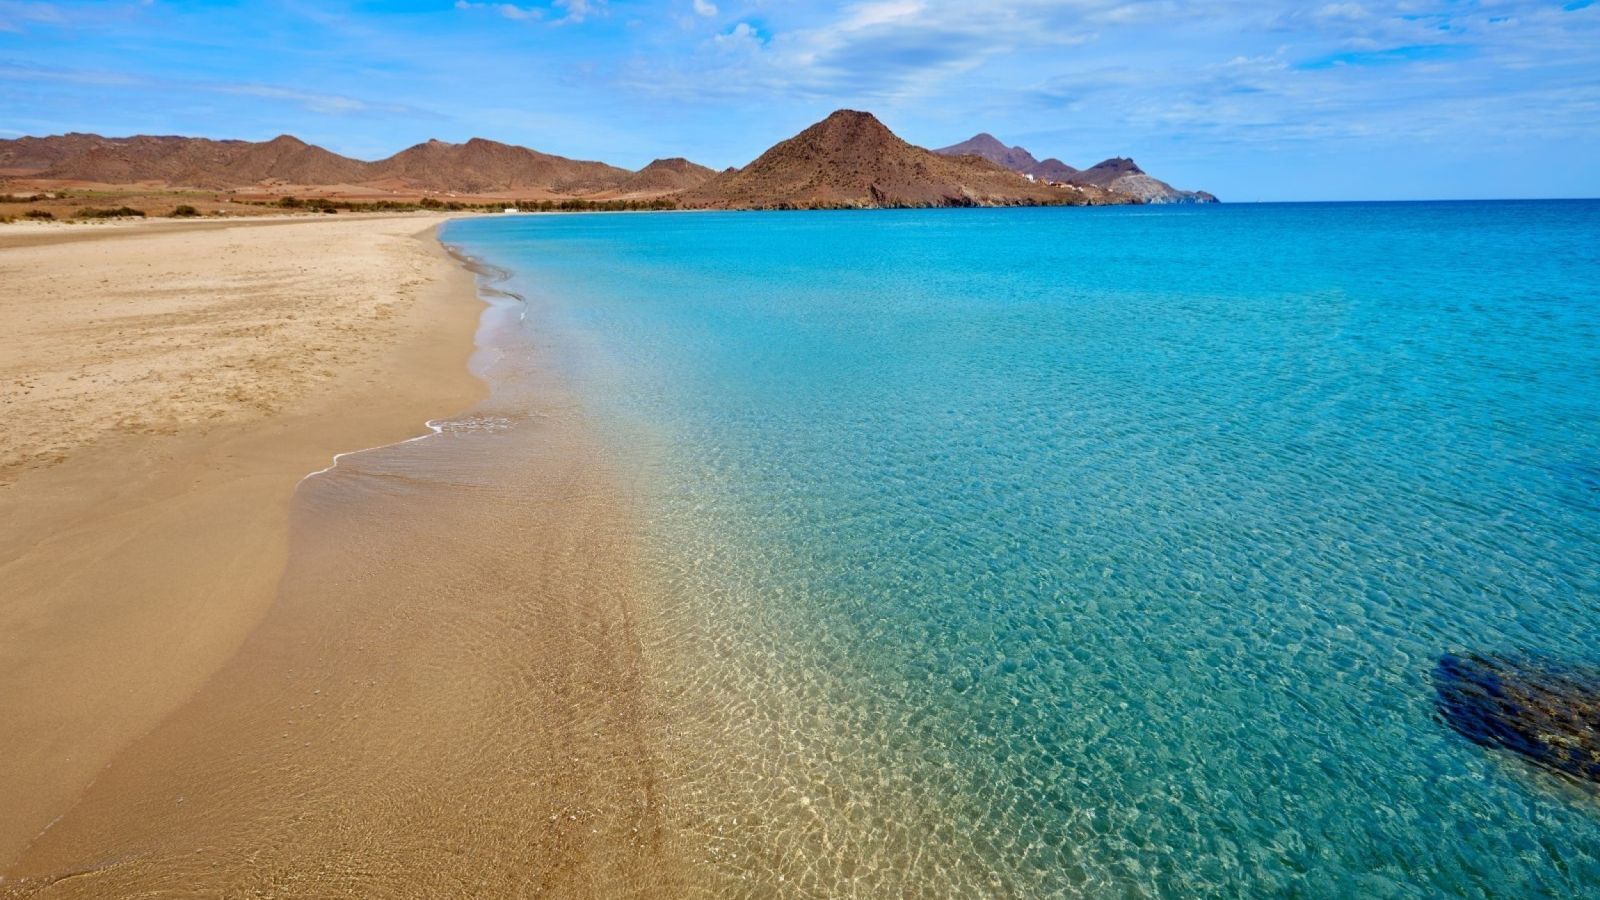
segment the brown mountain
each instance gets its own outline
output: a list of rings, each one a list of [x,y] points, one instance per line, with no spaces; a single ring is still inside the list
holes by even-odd
[[[524,190],[573,195],[613,188],[635,173],[602,163],[574,160],[477,138],[460,145],[429,141],[377,162],[350,159],[286,135],[264,142],[161,136],[107,138],[96,135],[72,134],[0,141],[0,174],[44,180],[121,184],[149,183],[170,187],[215,189],[252,187],[269,181],[308,186],[365,185],[395,189],[460,193],[489,193]]]
[[[1147,174],[1130,158],[1113,157],[1100,162],[1089,168],[1075,173],[1074,183],[1108,187],[1122,177]]]
[[[933,151],[944,156],[956,156],[971,155],[978,156],[1017,172],[1030,173],[1039,163],[1026,149],[1019,146],[1008,147],[992,135],[985,132],[958,144]]]
[[[1108,159],[1081,171],[1054,158],[1038,161],[1026,150],[1019,146],[1008,147],[988,133],[981,133],[966,141],[934,152],[947,155],[975,154],[1041,180],[1104,190],[1125,195],[1146,203],[1218,203],[1216,196],[1203,191],[1181,191],[1145,173],[1132,159],[1119,157]]]
[[[1097,187],[1135,197],[1146,203],[1159,204],[1186,203],[1217,203],[1217,198],[1208,192],[1180,190],[1145,173],[1132,159],[1116,157],[1106,160],[1064,179],[1068,183]]]
[[[103,139],[96,135],[77,133],[46,137],[24,137],[8,140],[0,140],[0,174],[17,177],[33,176],[50,168],[63,160],[80,155]]]
[[[716,208],[802,208],[1078,204],[1116,201],[1113,196],[1095,188],[1066,189],[1037,184],[993,162],[974,156],[944,157],[903,141],[869,113],[841,109],[786,141],[780,142],[743,169],[718,175],[700,187],[677,196],[685,206]]]
[[[288,135],[281,135],[265,143],[247,143],[234,161],[227,175],[256,182],[271,180],[307,185],[352,184],[365,175],[370,164],[336,154]],[[228,180],[219,176],[218,181]]]
[[[1077,174],[1079,170],[1055,158],[1049,158],[1039,162],[1027,172],[1047,181],[1066,182],[1073,175]]]
[[[575,160],[476,137],[460,145],[428,140],[376,163],[350,159],[284,134],[267,142],[142,135],[117,139],[79,133],[0,140],[0,178],[35,180],[34,189],[52,189],[42,182],[79,182],[207,189],[249,188],[267,185],[328,189],[363,188],[399,193],[495,194],[528,197],[675,197],[682,205],[718,208],[1060,204],[1131,202],[1216,202],[1209,193],[1180,191],[1146,174],[1130,159],[1113,158],[1081,172],[1055,158],[1039,162],[1022,147],[1007,147],[987,132],[934,153],[904,142],[868,113],[840,110],[794,137],[776,145],[747,167],[717,173],[680,158],[657,160],[636,173],[599,162]]]
[[[664,194],[687,190],[698,187],[717,175],[715,170],[699,165],[680,157],[655,160],[643,168],[623,179],[615,188],[616,192],[622,195]]]
[[[363,183],[393,187],[472,194],[541,189],[556,194],[580,194],[614,187],[633,173],[600,162],[580,161],[475,137],[461,145],[432,140],[414,146],[372,165]]]
[[[33,162],[48,162],[47,166],[29,173],[31,177],[113,184],[152,182],[170,186],[221,188],[240,186],[273,179],[300,184],[344,184],[359,178],[368,164],[337,155],[286,135],[262,143],[167,136],[142,136],[115,138],[73,134],[55,138],[21,139],[0,150],[0,158],[24,141],[32,141]]]

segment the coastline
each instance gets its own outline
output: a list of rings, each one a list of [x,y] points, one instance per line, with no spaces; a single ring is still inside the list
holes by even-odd
[[[582,409],[540,354],[542,338],[520,329],[521,299],[494,287],[495,272],[432,241],[433,251],[470,285],[474,304],[488,304],[478,321],[471,370],[485,389],[462,413],[428,422],[436,440],[404,439],[348,454],[300,483],[277,526],[280,573],[250,628],[186,698],[119,751],[58,820],[0,866],[2,896],[120,896],[156,892],[425,895],[477,893],[601,896],[681,895],[691,880],[664,808],[659,709],[651,696],[637,628],[646,591],[635,574],[636,513]]]
[[[6,399],[6,419],[30,427],[10,432],[0,484],[0,573],[13,599],[0,609],[0,722],[1,794],[9,799],[0,824],[0,873],[5,873],[40,832],[65,813],[122,750],[181,706],[237,651],[271,605],[288,555],[290,501],[304,477],[339,453],[419,435],[426,419],[469,406],[485,389],[467,368],[481,304],[471,280],[432,238],[443,215],[324,220],[295,218],[40,228],[0,236],[0,269],[6,272],[7,380],[19,388]]]

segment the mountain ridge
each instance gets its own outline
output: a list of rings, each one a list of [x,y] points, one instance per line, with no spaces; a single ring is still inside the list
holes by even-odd
[[[1142,202],[1158,204],[1219,202],[1215,196],[1205,191],[1187,191],[1178,189],[1145,173],[1130,157],[1111,157],[1081,171],[1053,157],[1038,162],[1028,150],[1020,146],[1007,146],[991,134],[981,132],[968,140],[933,151],[946,156],[978,155],[1025,175],[1050,182],[1097,188],[1136,197]]]
[[[1075,205],[1118,202],[1119,198],[1098,188],[1062,188],[1035,183],[996,163],[975,155],[943,156],[903,141],[869,112],[840,109],[792,137],[779,142],[747,166],[722,173],[680,196],[685,205],[706,208],[861,208],[1026,205]]]
[[[551,200],[671,200],[673,204],[698,208],[784,208],[1067,205],[1122,203],[1216,202],[1211,194],[1178,190],[1146,174],[1133,160],[1116,156],[1081,171],[1053,157],[1040,161],[1022,146],[1008,146],[987,132],[935,151],[904,141],[868,111],[838,110],[786,140],[779,141],[748,165],[718,172],[680,157],[656,159],[636,172],[594,160],[579,160],[475,136],[459,144],[430,139],[373,162],[344,156],[285,134],[260,142],[165,135],[136,135],[120,138],[81,133],[0,140],[0,179],[44,185],[132,185],[153,189],[205,189],[282,195],[292,193],[398,196],[436,195]]]
[[[616,189],[638,173],[600,162],[576,160],[479,137],[457,144],[433,140],[415,144],[381,160],[367,161],[346,157],[286,134],[261,142],[159,135],[136,135],[114,139],[80,132],[61,135],[0,140],[0,176],[98,184],[158,184],[169,188],[236,189],[273,185],[365,186],[393,191],[476,194],[530,191],[570,197]]]

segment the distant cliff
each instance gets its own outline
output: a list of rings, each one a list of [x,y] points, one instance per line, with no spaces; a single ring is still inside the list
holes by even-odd
[[[1126,198],[1095,186],[1053,186],[1027,178],[1006,167],[976,155],[942,156],[912,145],[899,138],[870,113],[842,109],[793,137],[774,146],[744,168],[727,171],[678,197],[684,206],[716,208],[919,207],[936,206],[1067,205],[1131,202]]]
[[[1118,157],[1105,160],[1087,169],[1079,170],[1054,158],[1038,162],[1028,150],[1020,146],[1008,147],[989,133],[981,133],[966,141],[933,151],[948,156],[975,155],[1040,180],[1098,188],[1135,198],[1144,203],[1162,204],[1177,203],[1219,203],[1215,196],[1207,192],[1180,190],[1147,174],[1131,159]]]
[[[634,195],[671,193],[709,177],[710,171],[683,160],[660,160],[638,173],[599,162],[576,160],[480,138],[457,144],[431,140],[411,147],[385,159],[371,162],[344,157],[285,134],[266,142],[163,136],[104,137],[87,134],[0,140],[0,175],[39,181],[112,185],[140,185],[168,188],[245,189],[277,184],[323,189],[352,187],[406,193],[497,194],[530,193],[561,197],[577,197],[626,191]]]
[[[775,145],[747,166],[717,172],[679,157],[658,159],[636,172],[597,161],[577,160],[481,138],[455,144],[431,139],[376,162],[351,159],[284,134],[265,142],[167,136],[103,137],[86,133],[0,140],[0,178],[32,183],[36,188],[127,185],[151,189],[239,190],[343,196],[447,196],[543,200],[656,200],[691,208],[794,208],[970,206],[1217,202],[1210,193],[1178,190],[1144,172],[1130,159],[1112,158],[1081,171],[1053,157],[1040,161],[1021,146],[1008,146],[987,133],[933,152],[903,141],[870,113],[841,109],[794,136]]]

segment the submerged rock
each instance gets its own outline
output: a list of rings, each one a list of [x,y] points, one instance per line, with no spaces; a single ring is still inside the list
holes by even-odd
[[[1561,665],[1538,660],[1489,656],[1445,654],[1434,669],[1437,708],[1445,722],[1462,735],[1480,745],[1513,751],[1542,767],[1587,781],[1600,782],[1600,670]]]

